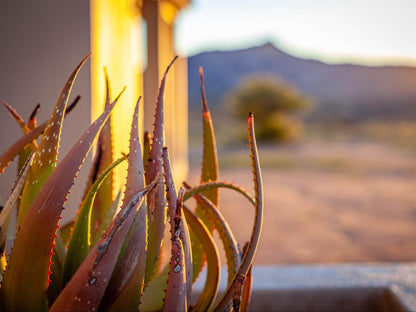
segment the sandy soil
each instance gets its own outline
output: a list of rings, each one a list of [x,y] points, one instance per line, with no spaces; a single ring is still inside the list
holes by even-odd
[[[383,144],[348,142],[319,143],[315,142],[280,148],[262,148],[260,152],[265,164],[263,171],[265,201],[264,224],[260,245],[255,260],[255,264],[301,263],[412,261],[416,260],[416,170],[415,151],[399,150]],[[247,202],[229,191],[221,191],[221,204],[223,213],[229,222],[240,244],[249,238],[249,233],[253,218],[253,210]],[[232,168],[228,166],[220,171],[221,178],[234,181],[251,191],[251,177],[249,168]],[[223,153],[226,158],[240,153],[237,151]],[[192,171],[191,180],[196,181],[199,173]]]

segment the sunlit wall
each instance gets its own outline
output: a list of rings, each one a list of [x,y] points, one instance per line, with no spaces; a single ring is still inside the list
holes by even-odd
[[[129,135],[133,110],[139,96],[143,94],[142,70],[141,39],[140,23],[141,17],[135,1],[131,0],[91,0],[91,50],[92,54],[91,61],[91,76],[92,102],[91,111],[92,119],[96,119],[103,110],[105,98],[105,80],[102,68],[106,67],[109,75],[113,99],[126,86],[126,90],[120,99],[113,113],[114,137],[113,151],[115,159],[128,150]],[[117,169],[115,181],[117,185],[124,185],[126,165]]]

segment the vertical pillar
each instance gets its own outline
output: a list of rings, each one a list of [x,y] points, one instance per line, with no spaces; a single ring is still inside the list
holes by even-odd
[[[144,126],[145,130],[151,131],[153,126],[154,104],[157,99],[159,85],[167,66],[175,56],[174,45],[174,21],[179,8],[177,2],[165,1],[143,0],[142,5],[142,14],[147,24],[147,67],[144,73]],[[165,88],[165,138],[169,153],[171,157],[175,181],[182,182],[186,177],[188,170],[187,111],[187,65],[186,60],[178,60],[171,69]]]
[[[91,113],[93,121],[103,110],[105,95],[105,82],[103,68],[107,68],[111,86],[113,99],[126,85],[127,88],[113,112],[112,118],[114,133],[113,137],[114,141],[113,149],[114,157],[118,158],[122,152],[127,152],[131,121],[133,110],[138,98],[142,93],[142,82],[141,51],[140,13],[135,0],[90,0],[91,30],[91,98],[92,102]],[[117,167],[115,177],[116,185],[120,187],[125,183],[126,164]]]

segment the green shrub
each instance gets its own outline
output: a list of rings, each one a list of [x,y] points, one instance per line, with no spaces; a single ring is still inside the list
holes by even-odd
[[[227,95],[226,100],[229,104],[233,115],[240,119],[246,116],[244,112],[251,111],[256,115],[257,125],[257,136],[259,140],[268,141],[286,141],[295,139],[300,135],[302,128],[302,123],[296,119],[295,113],[305,109],[311,106],[311,100],[295,88],[286,82],[276,77],[263,75],[264,76],[249,76],[242,80],[239,85],[235,88]]]

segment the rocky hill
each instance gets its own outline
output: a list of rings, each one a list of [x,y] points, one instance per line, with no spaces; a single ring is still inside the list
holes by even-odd
[[[284,79],[305,93],[311,95],[315,100],[315,108],[308,118],[315,120],[341,119],[347,121],[378,120],[408,120],[416,118],[416,67],[392,66],[373,67],[347,64],[331,65],[316,60],[304,59],[287,54],[273,45],[269,43],[262,46],[233,51],[222,51],[204,52],[188,58],[189,99],[191,107],[200,106],[198,67],[202,66],[204,70],[207,96],[210,106],[224,105],[224,95],[238,84],[240,80],[249,75],[258,74],[276,75]]]

